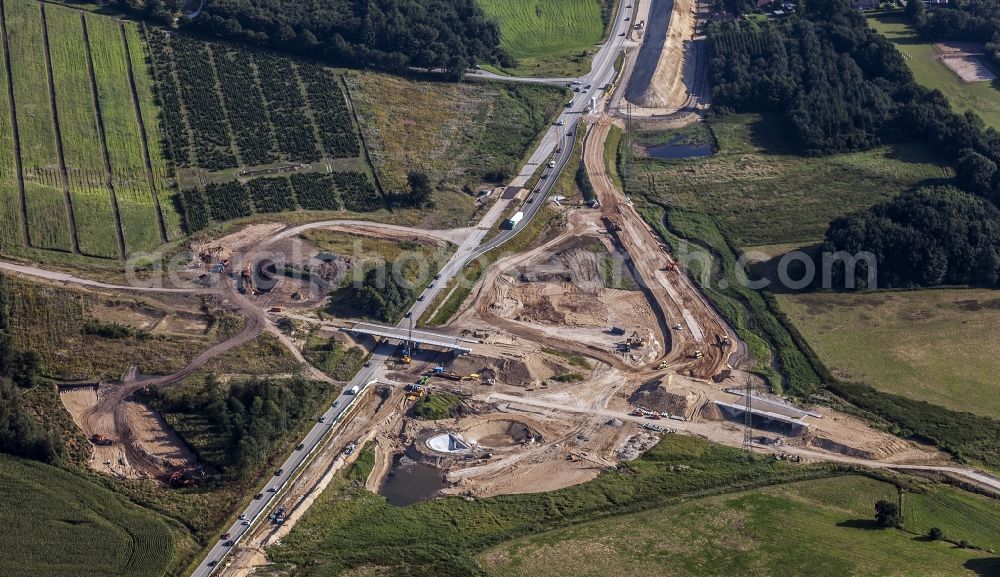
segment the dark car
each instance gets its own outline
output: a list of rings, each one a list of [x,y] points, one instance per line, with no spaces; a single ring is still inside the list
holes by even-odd
[[[229,534],[228,532],[221,535],[220,539],[225,540],[230,538],[230,532]]]
[[[254,498],[256,500],[260,499],[263,497],[263,493],[257,493]]]
[[[275,473],[275,476],[280,476],[284,473],[284,469],[283,468],[279,468]]]
[[[234,545],[234,541],[231,539],[229,540],[227,540],[224,544],[224,546],[231,547]]]
[[[208,563],[209,568],[210,567],[213,567],[217,565],[218,561],[217,560],[213,560]]]
[[[302,450],[304,447],[304,443],[299,443],[301,444],[297,445],[296,450]]]

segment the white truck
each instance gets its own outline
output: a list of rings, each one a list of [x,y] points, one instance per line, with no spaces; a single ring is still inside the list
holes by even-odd
[[[515,228],[520,222],[523,219],[524,215],[523,211],[519,211],[515,214],[508,220],[507,225],[509,229]]]
[[[358,385],[353,385],[347,392],[347,393],[352,395],[356,395],[359,393],[360,389]]]

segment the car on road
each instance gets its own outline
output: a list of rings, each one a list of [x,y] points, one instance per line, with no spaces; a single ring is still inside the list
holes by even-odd
[[[419,295],[421,296],[418,296],[417,300],[421,302],[425,300],[425,296],[423,295]]]
[[[566,105],[566,108],[571,108],[573,105],[573,101],[569,101]]]
[[[559,119],[556,124],[558,126],[564,126],[564,121],[561,119]]]
[[[626,17],[624,20],[627,22],[628,21],[630,21],[630,17]]]
[[[245,513],[239,515],[238,519],[242,521],[247,519],[247,515]]]
[[[592,87],[593,86],[589,84],[585,86],[585,90],[590,90]]]
[[[550,160],[548,163],[548,168],[555,168],[556,164],[555,160]]]
[[[220,540],[226,540],[230,538],[230,533],[228,532],[221,534]]]
[[[302,450],[304,447],[304,443],[301,443],[297,445],[296,450]]]
[[[624,32],[622,32],[618,35],[623,37],[627,34]]]
[[[258,500],[262,498],[263,497],[263,493],[257,493],[254,497],[255,500]]]
[[[275,493],[278,491],[278,488],[276,486],[268,488],[268,492]]]
[[[372,362],[370,361],[366,361],[364,365],[366,367],[370,367],[372,366]]]
[[[228,547],[232,547],[234,545],[234,541],[231,539],[229,540],[227,540],[223,545]]]
[[[335,408],[339,406],[341,401],[337,400],[333,402],[332,407]]]
[[[217,565],[218,564],[218,560],[213,560],[208,563],[209,568],[210,567],[213,567]]]
[[[326,417],[324,416],[320,416],[318,420],[319,423],[323,423],[326,421]]]
[[[434,277],[435,280],[439,280],[441,276],[440,274],[436,274]]]
[[[279,476],[283,475],[284,471],[284,469],[283,468],[279,468],[275,473],[275,476]]]
[[[251,524],[249,520],[243,520],[242,523],[243,526],[248,526]]]

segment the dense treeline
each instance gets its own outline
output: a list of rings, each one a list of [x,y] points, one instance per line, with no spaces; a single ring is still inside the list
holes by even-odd
[[[398,322],[403,312],[409,305],[413,298],[413,294],[409,288],[403,286],[391,271],[381,270],[376,267],[367,272],[362,282],[351,286],[349,298],[357,314],[384,322],[391,323]]]
[[[845,251],[851,254],[869,251],[876,257],[878,287],[934,286],[945,284],[995,284],[1000,276],[1000,210],[991,203],[951,187],[921,189],[858,213],[833,221],[827,233],[826,251]],[[853,273],[856,280],[863,286],[868,277],[867,267],[863,261]]]
[[[710,30],[713,52],[714,100],[724,110],[781,112],[794,141],[805,154],[826,154],[867,149],[887,141],[924,140],[955,169],[957,186],[994,202],[1000,202],[1000,132],[987,128],[974,113],[955,114],[942,94],[917,85],[900,54],[890,42],[869,28],[864,17],[845,0],[819,0],[808,3],[802,15],[776,23],[733,22],[713,25]],[[879,280],[889,286],[937,285],[943,283],[996,283],[994,266],[988,262],[972,267],[965,265],[971,258],[988,257],[981,238],[957,242],[958,229],[946,230],[941,224],[959,213],[980,232],[995,229],[996,211],[971,197],[948,189],[931,189],[834,223],[827,236],[829,249],[872,252],[879,257]],[[940,258],[957,258],[962,264],[940,265]],[[933,222],[936,227],[937,234],[920,233]],[[872,232],[872,228],[892,224],[884,233]],[[918,258],[935,260],[918,264]],[[858,270],[859,281],[867,272]]]
[[[211,446],[206,448],[194,438],[189,441],[192,446],[205,449],[199,457],[221,470],[224,476],[232,478],[245,478],[267,461],[280,441],[304,418],[311,418],[327,390],[300,377],[279,381],[264,379],[253,379],[224,386],[212,375],[208,375],[200,387],[165,391],[154,387],[145,393],[144,400],[166,415],[179,415],[203,421],[209,430]]]
[[[712,50],[713,100],[722,111],[774,111],[783,113],[790,133],[805,154],[828,154],[869,148],[879,143],[895,110],[894,99],[896,89],[913,82],[902,58],[890,43],[867,27],[864,17],[844,0],[821,0],[809,3],[803,15],[778,22],[725,22],[712,25],[709,32]]]
[[[192,20],[180,19],[181,25],[201,33],[300,54],[343,65],[395,69],[413,67],[445,70],[456,78],[477,62],[512,64],[499,47],[500,35],[498,25],[487,17],[475,0],[207,0],[200,14]],[[164,22],[170,21],[183,3],[179,0],[112,0],[118,8]]]
[[[990,43],[989,55],[996,61],[1000,47],[1000,0],[978,0],[953,3],[947,6],[937,6],[932,10],[928,10],[922,0],[914,0],[907,4],[906,14],[912,21],[921,37],[931,41],[950,40]]]
[[[32,386],[37,375],[38,365],[37,355],[31,351],[18,351],[11,337],[8,315],[8,299],[12,297],[7,292],[6,284],[0,274],[0,452],[52,463],[58,457],[61,446],[25,408],[21,394],[21,388]]]

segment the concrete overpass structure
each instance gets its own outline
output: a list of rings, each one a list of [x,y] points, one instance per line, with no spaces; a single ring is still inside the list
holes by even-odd
[[[471,353],[471,349],[462,343],[476,343],[477,341],[435,332],[415,329],[411,330],[405,327],[388,326],[371,323],[357,323],[351,327],[343,329],[350,332],[403,341],[408,341],[420,344],[451,350],[458,354]]]

